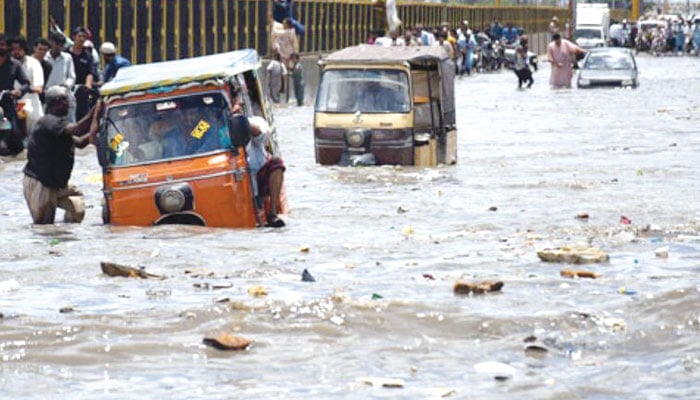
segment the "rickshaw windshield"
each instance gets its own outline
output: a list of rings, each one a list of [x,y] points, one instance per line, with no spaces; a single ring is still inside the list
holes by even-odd
[[[407,74],[400,70],[379,70],[343,69],[341,70],[328,70],[323,73],[316,104],[316,111],[335,113],[353,113],[357,111],[365,113],[406,113],[410,111],[409,83]]]
[[[121,166],[188,156],[208,152],[226,150],[231,147],[226,116],[228,108],[226,100],[221,93],[206,93],[153,100],[115,106],[108,109],[106,121],[106,132],[109,143],[109,157],[112,165]]]

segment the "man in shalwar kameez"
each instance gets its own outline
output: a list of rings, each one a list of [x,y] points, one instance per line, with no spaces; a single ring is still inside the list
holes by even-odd
[[[562,39],[560,33],[554,33],[552,42],[548,46],[547,52],[549,61],[551,65],[550,85],[554,88],[571,88],[571,80],[573,75],[572,66],[574,58],[577,53],[586,53],[584,50],[566,39]]]

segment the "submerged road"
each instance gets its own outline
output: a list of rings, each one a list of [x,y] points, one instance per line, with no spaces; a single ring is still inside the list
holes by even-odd
[[[99,170],[92,147],[79,152],[73,180],[86,194],[89,211],[83,225],[32,226],[21,192],[22,161],[3,159],[0,165],[0,314],[0,389],[4,398],[64,398],[283,399],[433,398],[449,394],[454,398],[700,398],[700,297],[698,291],[700,264],[700,95],[699,59],[638,57],[642,85],[636,90],[549,90],[547,64],[535,76],[535,88],[519,92],[511,71],[456,80],[460,157],[457,166],[430,169],[321,167],[314,164],[311,107],[276,109],[280,140],[287,165],[286,183],[291,209],[286,228],[245,231],[176,226],[149,228],[101,226]],[[571,244],[594,245],[610,254],[610,262],[581,267],[602,275],[598,280],[561,278],[562,265],[540,262],[538,249]],[[100,273],[100,261],[145,266],[149,272],[166,275],[165,281],[112,278]],[[451,287],[459,279],[493,279],[505,282],[501,293],[473,297],[455,296]],[[255,340],[246,352],[224,352],[204,346],[201,338],[224,331]],[[365,377],[402,379],[404,388],[373,387],[362,382]],[[508,380],[496,380],[483,369],[504,364]],[[265,287],[268,296],[252,297],[247,291],[253,284]],[[669,246],[667,259],[654,255],[661,246]],[[317,282],[301,282],[304,268]],[[574,218],[587,212],[588,220]],[[632,224],[620,224],[622,215]]]

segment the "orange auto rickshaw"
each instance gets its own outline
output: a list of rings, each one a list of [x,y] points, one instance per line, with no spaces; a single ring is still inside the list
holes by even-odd
[[[256,204],[245,148],[250,139],[250,128],[245,116],[230,114],[232,99],[237,95],[242,101],[246,116],[260,116],[273,128],[266,148],[273,155],[279,155],[270,104],[264,94],[259,75],[261,64],[256,50],[248,49],[214,55],[121,68],[114,80],[102,86],[100,91],[105,107],[97,140],[98,160],[103,172],[104,196],[103,221],[110,224],[145,226],[165,224],[186,224],[216,227],[249,228],[266,224],[264,204]],[[282,206],[285,213],[286,204],[283,200]]]

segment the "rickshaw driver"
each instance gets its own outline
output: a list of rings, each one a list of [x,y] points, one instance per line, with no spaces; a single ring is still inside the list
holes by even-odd
[[[354,110],[364,112],[387,112],[393,110],[389,94],[389,90],[385,89],[378,81],[370,81],[365,84],[365,90],[363,90],[356,103]]]

